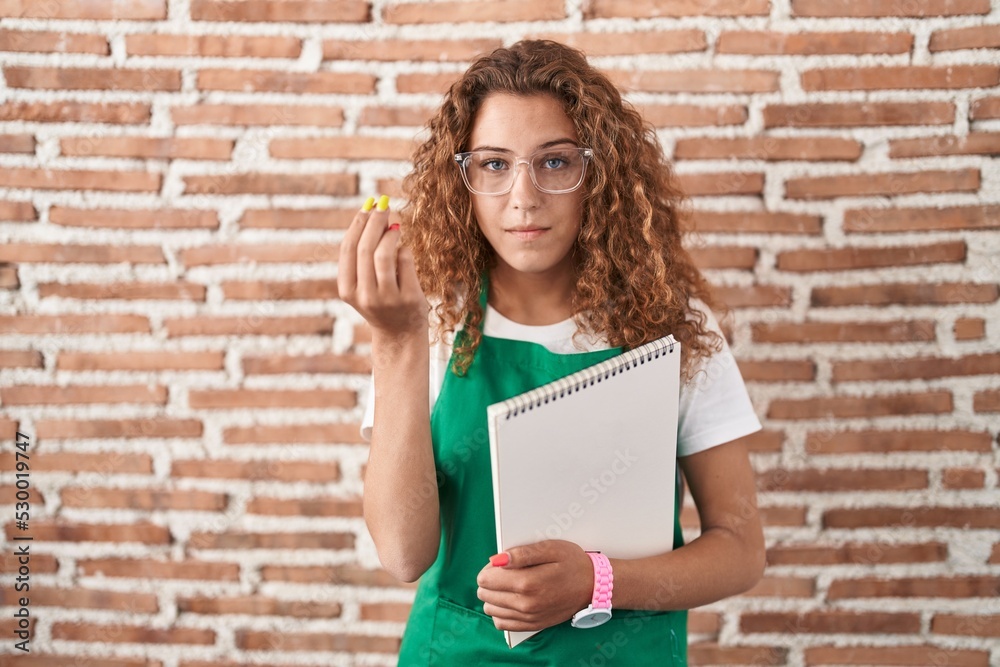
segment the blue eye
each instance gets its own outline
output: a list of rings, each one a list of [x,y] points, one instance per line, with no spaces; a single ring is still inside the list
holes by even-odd
[[[545,168],[550,169],[558,169],[566,165],[568,163],[565,159],[558,157],[550,157],[545,160],[544,164]]]
[[[505,169],[506,167],[505,161],[495,158],[485,160],[480,163],[480,168],[489,171],[499,171]]]

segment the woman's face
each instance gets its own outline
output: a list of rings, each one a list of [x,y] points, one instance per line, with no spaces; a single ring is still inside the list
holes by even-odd
[[[572,250],[581,226],[584,188],[562,194],[547,194],[534,187],[526,163],[518,166],[512,189],[504,195],[482,195],[471,193],[473,208],[479,227],[496,253],[498,264],[495,270],[502,276],[507,272],[520,272],[552,277],[573,271]],[[484,100],[475,118],[467,151],[489,150],[509,154],[507,165],[514,165],[513,157],[526,157],[543,148],[561,149],[579,147],[579,140],[573,124],[556,99],[547,95],[519,96],[494,92]]]

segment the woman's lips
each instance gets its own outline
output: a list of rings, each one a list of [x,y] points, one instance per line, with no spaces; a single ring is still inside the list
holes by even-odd
[[[549,230],[546,228],[524,228],[520,229],[510,229],[506,232],[521,240],[526,241],[536,239]]]

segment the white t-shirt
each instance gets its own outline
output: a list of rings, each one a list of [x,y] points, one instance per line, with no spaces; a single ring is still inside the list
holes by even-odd
[[[762,426],[753,409],[743,380],[731,351],[723,338],[723,349],[701,362],[699,369],[690,382],[680,385],[677,450],[678,457],[694,454],[760,430]],[[605,341],[586,335],[579,337],[580,348],[572,338],[578,327],[573,319],[542,326],[524,325],[511,321],[487,304],[483,325],[484,336],[538,343],[554,353],[567,354],[609,349]],[[432,409],[442,386],[450,359],[453,336],[430,347],[430,405]],[[370,441],[374,415],[374,384],[370,381],[361,428],[361,436]],[[691,302],[708,315],[707,328],[721,334],[717,321],[709,310],[697,301]]]

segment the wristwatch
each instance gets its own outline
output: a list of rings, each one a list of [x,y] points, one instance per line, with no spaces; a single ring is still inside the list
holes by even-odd
[[[590,605],[573,616],[570,624],[576,628],[591,628],[602,624],[611,619],[613,579],[612,567],[608,558],[600,552],[586,552],[593,562],[594,570],[594,588],[592,601]]]

